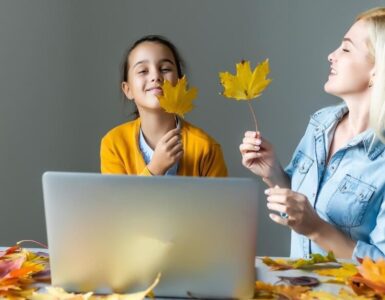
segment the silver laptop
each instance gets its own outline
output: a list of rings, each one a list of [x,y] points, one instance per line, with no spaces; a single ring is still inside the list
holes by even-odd
[[[242,178],[225,178],[221,179],[188,177],[149,177],[79,173],[46,172],[43,176],[43,186],[46,222],[51,268],[52,284],[63,287],[68,291],[80,292],[91,291],[98,293],[122,293],[133,292],[144,289],[150,285],[160,272],[160,281],[154,291],[155,295],[161,297],[234,298],[250,298],[254,293],[255,271],[257,207],[257,182],[251,179]]]

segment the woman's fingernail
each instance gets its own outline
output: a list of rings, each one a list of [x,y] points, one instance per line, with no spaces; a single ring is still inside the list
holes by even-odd
[[[261,140],[257,139],[255,142],[255,145],[260,145],[261,144]]]
[[[267,195],[271,194],[270,193],[270,189],[267,189],[263,192]]]
[[[256,150],[260,150],[260,147],[258,146],[254,146],[255,151]]]

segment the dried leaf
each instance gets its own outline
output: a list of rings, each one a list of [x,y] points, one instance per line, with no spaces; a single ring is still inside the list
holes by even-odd
[[[0,257],[0,298],[15,299],[24,299],[30,296],[35,289],[32,285],[37,280],[32,279],[33,275],[46,269],[48,265],[48,259],[30,251],[21,248],[19,244],[16,245],[5,250]]]
[[[373,299],[363,296],[359,296],[355,295],[344,289],[340,289],[338,295],[322,291],[310,291],[302,295],[301,295],[300,299],[303,300],[366,300]]]
[[[334,283],[338,283],[343,284],[347,282],[347,279],[356,274],[357,274],[358,270],[355,264],[349,263],[343,263],[342,262],[341,267],[335,268],[331,268],[318,270],[314,270],[314,272],[320,275],[325,276],[333,277],[333,279],[327,281],[327,282]]]
[[[270,71],[269,66],[269,62],[267,58],[266,60],[261,63],[257,65],[253,72],[251,71],[250,62],[248,61],[243,61],[237,64],[236,65],[236,75],[233,75],[228,72],[220,72],[219,74],[221,83],[224,89],[223,95],[228,98],[232,98],[238,100],[250,100],[259,97],[265,88],[270,84],[271,80],[266,78]]]
[[[263,257],[263,263],[270,267],[271,270],[277,270],[300,269],[307,268],[313,266],[317,264],[324,263],[337,262],[333,253],[334,252],[330,252],[325,256],[318,254],[312,254],[310,259],[300,259],[292,260],[278,259],[274,260],[269,257]]]
[[[108,296],[105,298],[103,299],[110,300],[140,300],[144,299],[147,295],[151,293],[154,288],[158,285],[161,275],[160,273],[159,273],[153,283],[144,291],[139,292],[130,294],[123,295],[115,294]]]
[[[46,287],[46,293],[33,293],[29,298],[29,299],[34,300],[86,300],[91,298],[92,292],[84,294],[67,293],[65,290],[59,287]]]
[[[348,281],[349,284],[355,292],[356,294],[360,295],[371,296],[375,295],[380,296],[385,298],[385,260],[381,259],[376,262],[373,261],[369,258],[363,258],[362,265],[358,267],[360,273],[350,278]]]
[[[192,110],[194,106],[193,106],[192,102],[196,97],[198,92],[196,88],[192,88],[187,91],[187,81],[185,76],[182,77],[177,83],[174,87],[167,79],[163,84],[162,88],[163,92],[163,95],[159,95],[158,99],[161,106],[166,112],[170,113],[174,113],[184,118],[184,114]]]
[[[320,282],[317,278],[309,276],[279,276],[280,281],[284,282],[291,285],[304,286],[313,287],[318,286]]]
[[[83,294],[68,293],[63,289],[59,287],[46,287],[46,293],[40,293],[35,292],[29,299],[34,300],[88,300],[86,299],[98,300],[143,300],[156,286],[159,282],[161,274],[159,273],[153,283],[144,291],[139,292],[130,294],[114,294],[103,296],[95,295],[91,292]]]
[[[273,285],[271,284],[265,283],[260,281],[256,281],[255,288],[255,295],[256,299],[265,299],[268,297],[274,297],[276,296],[287,299],[299,299],[300,295],[310,290],[310,287],[298,286]]]
[[[369,258],[364,258],[362,264],[359,268],[360,274],[366,279],[372,282],[374,285],[382,290],[382,292],[385,292],[385,260],[383,259],[379,259],[379,260],[375,262],[373,261]]]

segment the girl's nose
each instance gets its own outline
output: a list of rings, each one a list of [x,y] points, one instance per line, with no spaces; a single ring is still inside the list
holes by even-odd
[[[152,73],[152,77],[151,81],[154,82],[162,82],[163,80],[162,75],[159,71],[155,70]]]

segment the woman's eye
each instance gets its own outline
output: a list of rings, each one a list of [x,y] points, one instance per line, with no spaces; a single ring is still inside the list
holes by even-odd
[[[138,74],[144,74],[148,71],[146,70],[140,70],[139,69]]]

